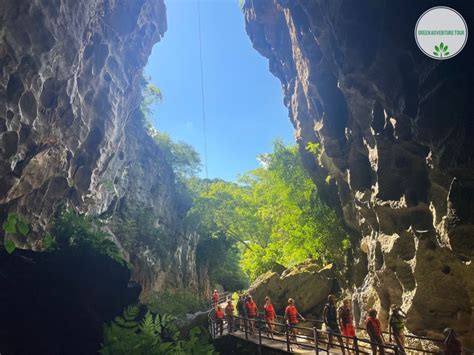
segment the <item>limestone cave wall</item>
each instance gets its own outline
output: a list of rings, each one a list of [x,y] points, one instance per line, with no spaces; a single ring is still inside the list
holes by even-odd
[[[18,248],[41,250],[43,233],[58,205],[66,203],[82,212],[95,215],[106,214],[113,217],[135,208],[152,209],[157,225],[174,241],[165,262],[145,247],[135,250],[123,250],[133,265],[132,278],[142,284],[145,293],[164,287],[188,287],[195,289],[206,286],[206,275],[196,271],[195,255],[197,235],[183,227],[182,220],[187,207],[179,201],[172,169],[165,161],[162,153],[144,130],[140,112],[142,72],[154,44],[160,40],[166,30],[166,8],[162,0],[6,0],[0,2],[0,223],[13,211],[24,217],[32,224],[32,231],[27,238],[16,236],[14,241]]]
[[[347,291],[352,294],[358,321],[369,307],[380,309],[382,321],[386,321],[388,307],[393,303],[400,304],[409,316],[408,329],[418,334],[437,335],[448,325],[460,333],[466,345],[474,345],[474,268],[472,261],[474,254],[474,191],[473,140],[474,128],[472,94],[474,87],[474,44],[470,39],[463,51],[452,60],[438,61],[428,58],[417,48],[413,34],[416,21],[425,10],[433,6],[447,4],[434,1],[265,0],[247,0],[243,8],[247,32],[256,50],[269,59],[269,70],[281,80],[284,97],[304,161],[326,202],[335,209],[351,233],[353,248],[349,263]],[[472,1],[450,1],[449,5],[461,13],[468,24],[474,23],[474,9]],[[306,149],[308,143],[320,143],[321,149],[315,155]]]

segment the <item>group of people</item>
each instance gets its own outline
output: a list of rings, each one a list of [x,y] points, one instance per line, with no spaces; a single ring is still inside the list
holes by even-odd
[[[328,301],[323,310],[323,320],[328,335],[327,352],[333,345],[333,338],[337,339],[344,355],[345,349],[354,349],[354,338],[356,334],[356,329],[354,325],[352,308],[350,299],[344,299],[341,306],[337,307],[335,295],[328,295]],[[237,302],[238,326],[242,331],[245,326],[250,334],[254,333],[259,313],[257,305],[251,295],[241,293]],[[401,354],[405,354],[405,325],[407,317],[398,305],[392,305],[388,322],[389,334],[389,343],[393,339]],[[380,321],[377,317],[376,309],[370,309],[365,319],[365,328],[369,337],[373,355],[379,354],[384,355],[386,343]],[[219,297],[217,290],[212,295],[213,304],[216,310],[216,316],[217,322],[220,326],[220,332],[222,336],[224,319],[227,319],[229,334],[236,329],[234,321],[234,307],[232,300],[228,300],[224,311],[218,303]],[[293,342],[297,342],[296,328],[300,320],[305,321],[305,319],[297,310],[294,299],[289,298],[285,311],[284,318]],[[445,355],[462,355],[462,347],[453,330],[448,328],[444,330],[445,339],[443,343]],[[273,339],[275,331],[276,312],[270,298],[267,296],[263,307],[267,336]],[[344,345],[343,338],[346,340]]]
[[[216,289],[212,296],[212,301],[215,311],[216,324],[221,335],[223,334],[223,328],[224,320],[227,319],[228,328],[228,332],[232,333],[237,327],[243,330],[246,328],[250,334],[254,334],[256,329],[258,318],[259,320],[259,309],[252,296],[247,294],[240,294],[236,305],[238,318],[238,324],[235,323],[234,310],[235,309],[231,299],[228,300],[224,310],[219,303],[219,295]],[[290,336],[291,334],[296,342],[296,327],[298,323],[298,319],[305,320],[303,316],[297,311],[294,300],[291,297],[285,310],[285,316],[286,322],[289,328]],[[276,312],[270,297],[266,296],[263,307],[267,336],[273,339],[275,331]]]

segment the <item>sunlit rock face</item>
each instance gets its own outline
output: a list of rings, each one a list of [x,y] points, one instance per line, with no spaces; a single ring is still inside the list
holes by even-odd
[[[309,319],[322,319],[322,310],[327,301],[329,294],[336,294],[340,292],[340,288],[337,279],[336,273],[330,266],[321,270],[321,267],[309,261],[284,270],[282,272],[276,271],[270,271],[261,275],[253,282],[248,291],[262,312],[265,301],[265,297],[270,297],[278,315],[284,315],[285,309],[289,298],[293,298],[299,312]]]
[[[308,1],[261,0],[246,2],[244,9],[247,31],[255,48],[269,60],[270,71],[281,80],[284,96],[305,163],[326,201],[336,210],[352,233],[354,247],[349,275],[350,287],[359,321],[369,307],[381,309],[381,319],[386,322],[388,306],[393,303],[401,304],[409,317],[408,326],[411,331],[421,334],[439,334],[444,327],[450,326],[463,335],[464,343],[472,346],[474,337],[474,268],[472,261],[474,254],[474,174],[472,157],[474,128],[472,94],[474,87],[474,44],[470,39],[463,51],[453,59],[441,62],[428,58],[417,48],[413,34],[416,21],[423,11],[438,4],[433,1]],[[468,23],[474,23],[474,9],[471,2],[455,1],[449,4],[461,13]],[[304,149],[311,143],[321,143],[321,150],[314,154]]]
[[[175,189],[173,172],[166,163],[162,154],[146,133],[140,120],[139,107],[141,99],[141,73],[153,46],[163,35],[166,29],[165,7],[162,0],[47,0],[7,0],[0,3],[0,198],[1,223],[9,212],[17,212],[32,223],[33,231],[27,238],[17,237],[14,242],[21,248],[40,250],[43,232],[58,204],[66,202],[83,212],[94,214],[106,213],[113,216],[135,208],[152,208],[156,222],[175,242],[165,263],[143,248],[139,250],[126,250],[133,265],[133,278],[143,284],[145,293],[165,286],[197,288],[199,282],[195,264],[196,235],[186,232],[181,223],[186,207],[178,201]]]

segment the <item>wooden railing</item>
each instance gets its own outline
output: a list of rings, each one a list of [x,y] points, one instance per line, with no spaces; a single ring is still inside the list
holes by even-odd
[[[217,331],[214,329],[218,327],[217,320],[215,314],[215,302],[211,299],[209,302],[208,320],[209,326],[209,333],[212,335]],[[223,303],[225,302],[231,297],[232,293],[230,292],[225,292],[219,295],[219,299],[217,303],[218,305]],[[215,338],[215,336],[212,337]]]
[[[270,323],[276,328],[275,335],[283,335],[285,339],[280,339],[276,337],[269,337],[264,329],[266,323],[262,318],[252,319],[244,317],[232,316],[236,319],[243,325],[243,331],[248,341],[250,335],[250,322],[255,322],[255,331],[258,338],[258,344],[262,347],[262,340],[266,339],[280,343],[284,343],[288,352],[292,351],[294,346],[299,346],[300,348],[313,349],[317,355],[321,351],[325,351],[329,342],[328,341],[329,332],[318,329],[316,327],[290,326],[284,323],[274,322]],[[356,337],[347,337],[340,335],[343,340],[343,344],[336,343],[336,339],[333,338],[332,347],[342,349],[353,351],[357,354],[372,354],[370,347],[373,345],[384,349],[386,353],[401,354],[397,346],[392,344],[379,344],[366,339],[360,339]],[[354,342],[352,346],[345,345],[345,339],[350,339]],[[292,334],[290,329],[295,329],[296,333]],[[216,332],[213,336],[217,336]]]
[[[294,326],[291,327],[296,330],[296,334],[291,334],[290,328],[286,323],[284,317],[277,315],[275,322],[271,323],[274,327],[274,334],[278,337],[270,337],[266,328],[266,323],[261,313],[258,318],[251,319],[247,317],[233,316],[234,329],[228,329],[228,322],[220,322],[215,319],[215,314],[211,317],[212,309],[209,318],[210,323],[209,328],[210,334],[213,339],[220,337],[221,325],[224,331],[230,333],[234,330],[241,330],[244,334],[247,341],[252,336],[257,336],[258,344],[261,348],[263,339],[271,340],[277,343],[284,343],[287,351],[291,351],[294,346],[314,350],[316,355],[321,351],[326,351],[330,332],[324,330],[318,329],[317,325],[324,323],[321,320],[305,319],[304,323],[312,323],[314,327]],[[383,349],[386,354],[401,354],[403,353],[396,344],[388,343],[377,343],[362,337],[350,337],[332,334],[332,347],[341,349],[359,354],[372,354],[372,346],[377,347],[378,350]],[[438,354],[440,350],[416,348],[409,346],[405,346],[405,350],[413,351],[426,354]],[[407,334],[407,338],[423,341],[429,341],[441,345],[442,340]],[[254,322],[254,334],[249,333],[251,332],[250,322]],[[350,346],[345,345],[347,338],[350,342]],[[342,346],[338,340],[339,336],[343,341]],[[357,327],[358,330],[365,332],[365,329]],[[382,332],[387,336],[388,332]]]

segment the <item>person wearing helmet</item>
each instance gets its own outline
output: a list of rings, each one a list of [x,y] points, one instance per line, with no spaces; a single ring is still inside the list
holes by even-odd
[[[342,306],[339,309],[338,316],[340,328],[343,336],[347,337],[346,339],[346,345],[349,349],[349,345],[351,338],[355,336],[355,328],[353,324],[353,317],[351,305],[351,299],[345,299]]]
[[[288,326],[290,335],[291,335],[293,341],[297,343],[296,332],[296,327],[298,323],[298,317],[303,321],[305,321],[304,317],[297,311],[294,300],[291,298],[288,299],[288,304],[285,310],[285,316],[286,322]]]
[[[399,306],[395,304],[391,306],[391,313],[389,319],[389,337],[393,336],[396,343],[401,353],[404,354],[406,353],[404,348],[405,344],[405,340],[404,331],[405,326],[406,314],[401,310]]]
[[[232,333],[234,329],[234,306],[231,299],[229,299],[227,305],[225,309],[226,319],[227,317],[228,329],[228,333]]]
[[[267,331],[269,338],[270,336],[273,340],[274,324],[276,316],[275,310],[270,298],[267,296],[265,299],[264,312],[265,310],[265,319],[267,327]]]
[[[215,318],[216,316],[216,323],[217,329],[219,329],[220,336],[224,335],[223,334],[223,327],[224,319],[225,317],[224,312],[220,306],[218,304],[216,307]]]
[[[216,288],[213,292],[212,297],[212,303],[213,307],[216,307],[217,303],[218,305],[219,298],[219,294]]]
[[[255,330],[255,319],[257,318],[258,314],[258,310],[257,306],[252,297],[250,295],[247,297],[247,301],[245,305],[248,319],[249,319],[249,324],[250,334],[253,334]]]
[[[384,344],[384,340],[381,328],[381,324],[377,316],[377,311],[374,309],[370,309],[368,312],[368,316],[365,322],[366,326],[366,330],[369,335],[371,342],[372,354],[375,355],[377,354],[377,348],[379,348],[380,355],[385,355]]]

